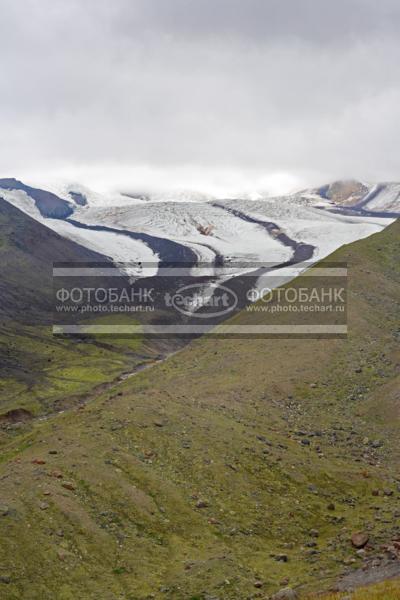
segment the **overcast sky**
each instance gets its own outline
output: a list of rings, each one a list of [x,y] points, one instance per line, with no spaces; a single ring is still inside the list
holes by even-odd
[[[169,0],[0,0],[0,175],[34,179],[58,176],[79,180],[98,189],[108,187],[184,187],[231,192],[236,188],[269,188],[275,191],[349,176],[369,180],[400,180],[400,4],[398,0]]]

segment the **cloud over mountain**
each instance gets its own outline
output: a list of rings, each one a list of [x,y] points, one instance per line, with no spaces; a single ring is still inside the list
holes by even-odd
[[[1,10],[0,62],[2,75],[0,82],[1,101],[0,124],[3,136],[1,152],[2,175],[6,176],[55,172],[69,176],[76,171],[91,184],[97,180],[107,183],[106,171],[117,181],[128,171],[133,184],[148,185],[158,179],[165,185],[213,180],[223,186],[234,175],[240,185],[257,180],[266,184],[280,176],[283,186],[351,176],[377,180],[398,179],[399,165],[397,146],[400,118],[399,45],[400,6],[393,0],[340,0],[336,2],[303,0],[202,0],[115,0],[69,0],[3,0]]]

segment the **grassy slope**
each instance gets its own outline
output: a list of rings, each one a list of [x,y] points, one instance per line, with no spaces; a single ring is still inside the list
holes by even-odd
[[[200,340],[163,363],[99,395],[82,409],[72,410],[37,424],[9,441],[4,450],[0,474],[2,486],[0,501],[9,508],[0,520],[0,576],[11,583],[0,584],[4,599],[142,599],[146,598],[193,599],[209,595],[223,599],[263,598],[288,578],[290,584],[326,589],[349,560],[360,561],[348,542],[351,531],[368,528],[374,547],[395,533],[398,504],[399,431],[398,308],[400,293],[399,248],[399,222],[384,232],[335,252],[334,259],[350,261],[349,332],[348,340]],[[311,439],[310,447],[302,446],[296,430],[322,433]],[[393,496],[372,496],[372,490],[392,489]],[[384,440],[383,447],[373,450],[368,440]],[[277,554],[286,554],[288,562],[276,561]],[[258,579],[264,583],[260,592],[253,585]],[[318,529],[318,538],[311,537],[310,529]],[[332,501],[336,510],[327,510]]]
[[[139,339],[133,340],[121,347],[110,340],[106,343],[87,342],[53,338],[50,327],[42,326],[30,326],[13,323],[0,328],[0,344],[6,357],[1,371],[0,388],[0,416],[11,410],[23,408],[35,415],[51,412],[67,402],[73,396],[79,396],[90,391],[94,385],[105,383],[114,379],[123,371],[132,369],[135,363],[141,362],[140,352],[146,353]]]
[[[152,356],[152,352],[138,339],[123,342],[106,339],[102,343],[55,339],[52,334],[52,261],[71,261],[79,263],[89,261],[106,261],[104,257],[63,238],[0,198],[0,417],[11,410],[22,408],[36,414],[50,412],[72,395],[85,393],[96,385],[112,380],[119,374],[143,359],[141,355]]]

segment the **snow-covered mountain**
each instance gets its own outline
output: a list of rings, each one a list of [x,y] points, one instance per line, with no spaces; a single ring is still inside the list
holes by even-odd
[[[160,262],[189,262],[194,270],[199,263],[208,263],[212,272],[216,267],[221,276],[221,266],[229,270],[229,265],[241,262],[281,265],[298,256],[313,262],[329,254],[342,245],[367,236],[384,228],[400,213],[400,184],[388,183],[373,185],[354,181],[340,182],[286,196],[262,198],[258,200],[240,199],[218,199],[196,194],[179,192],[176,199],[173,194],[150,196],[118,194],[99,194],[77,184],[53,186],[48,189],[34,188],[13,179],[2,179],[0,183],[0,196],[59,234],[108,257],[117,263],[132,263],[130,273],[135,274],[143,270],[135,268],[137,263],[146,263],[146,275],[155,275]],[[295,255],[300,246],[303,251]]]
[[[386,182],[374,184],[356,181],[357,180],[347,180],[343,181],[338,181],[304,193],[310,197],[320,198],[331,202],[336,205],[354,208],[362,208],[369,211],[376,212],[387,212],[400,213],[400,183],[392,182]]]

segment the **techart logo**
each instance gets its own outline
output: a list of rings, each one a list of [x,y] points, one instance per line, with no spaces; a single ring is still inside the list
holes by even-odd
[[[224,286],[220,285],[210,285],[206,286],[198,284],[193,284],[182,287],[173,294],[165,293],[165,302],[167,307],[172,307],[185,316],[207,319],[225,315],[233,311],[236,307],[238,303],[238,298],[235,292]]]

